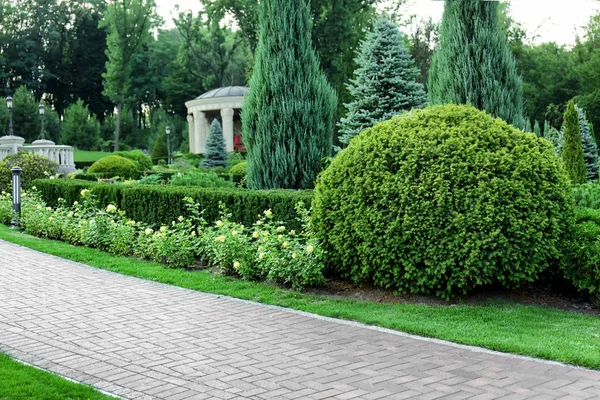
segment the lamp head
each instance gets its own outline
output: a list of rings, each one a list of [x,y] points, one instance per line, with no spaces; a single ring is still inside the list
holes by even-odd
[[[166,133],[168,136],[171,132],[171,130],[170,126],[166,126]]]
[[[12,109],[13,103],[13,98],[10,96],[9,95],[6,99],[6,101],[8,109]]]
[[[39,113],[42,117],[44,115],[45,111],[45,107],[43,103],[40,103],[38,109],[39,107]]]

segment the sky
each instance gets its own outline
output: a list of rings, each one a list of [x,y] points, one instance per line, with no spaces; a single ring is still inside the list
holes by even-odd
[[[600,0],[511,0],[511,14],[514,19],[522,24],[523,28],[528,32],[528,37],[536,36],[535,43],[554,41],[560,44],[574,45],[576,34],[582,35],[582,26],[586,25],[590,17],[600,10]],[[407,4],[400,10],[408,15],[414,14],[418,19],[431,17],[435,20],[440,20],[443,12],[443,0],[407,0]],[[190,9],[197,12],[200,8],[200,0],[156,0],[159,12],[167,22],[171,20],[171,14],[174,4],[179,4],[182,10]]]

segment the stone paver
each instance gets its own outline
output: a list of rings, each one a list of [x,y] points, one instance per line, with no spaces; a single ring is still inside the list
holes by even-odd
[[[128,399],[362,399],[369,400],[392,399],[600,399],[600,373],[592,371],[417,338],[362,326],[197,292],[116,274],[63,260],[0,241],[0,350],[29,363]]]

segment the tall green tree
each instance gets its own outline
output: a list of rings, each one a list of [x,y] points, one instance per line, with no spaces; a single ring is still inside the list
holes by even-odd
[[[428,76],[434,52],[439,40],[439,23],[434,22],[431,17],[426,20],[420,20],[415,26],[410,36],[410,49],[411,55],[415,62],[415,66],[419,69],[420,73],[417,81],[423,84],[426,89],[427,87]]]
[[[585,114],[584,110],[576,106],[576,109],[578,114],[579,130],[586,169],[586,177],[588,181],[598,181],[598,147],[590,130],[590,126]]]
[[[320,69],[318,60],[312,46],[310,12],[305,0],[263,0],[260,5],[260,29],[259,42],[255,57],[255,65],[250,87],[242,112],[244,142],[248,150],[248,187],[258,189],[286,188],[295,189],[313,187],[316,176],[321,168],[321,159],[331,154],[332,142],[333,117],[337,106],[337,96]]]
[[[77,102],[71,105],[65,110],[62,135],[62,142],[69,145],[74,146],[81,150],[95,150],[99,147],[100,133],[100,125],[94,116],[90,116],[89,110],[82,100],[78,100]]]
[[[103,18],[100,22],[100,26],[106,29],[108,33],[107,40],[107,56],[106,71],[103,75],[104,81],[104,93],[116,106],[117,113],[115,129],[114,152],[119,150],[121,114],[126,98],[129,89],[133,57],[144,40],[150,40],[150,28],[156,25],[157,21],[156,17],[154,0],[110,0]]]
[[[13,118],[13,129],[14,135],[24,138],[27,143],[37,140],[41,131],[41,124],[38,107],[39,103],[36,101],[34,93],[25,86],[20,86],[15,92],[13,98],[13,108],[12,112]]]
[[[434,55],[429,76],[429,99],[432,104],[470,104],[522,129],[523,113],[522,82],[517,72],[514,59],[504,35],[500,29],[498,15],[498,1],[462,0],[446,0],[440,31],[440,43]]]
[[[342,118],[339,124],[340,142],[347,144],[355,136],[363,130],[412,108],[426,105],[427,97],[422,84],[417,82],[419,74],[407,49],[404,45],[404,37],[395,24],[382,19],[374,23],[374,30],[367,34],[356,60],[358,67],[348,87],[353,99],[350,103],[345,104],[348,111],[346,117]]]
[[[562,153],[562,157],[568,174],[570,179],[573,184],[586,183],[586,168],[584,160],[584,155],[579,132],[579,117],[574,103],[571,99],[568,104],[564,116],[563,128],[564,142]]]
[[[535,120],[533,128],[533,132],[539,137],[542,137],[542,134],[540,125],[538,121],[536,120]]]

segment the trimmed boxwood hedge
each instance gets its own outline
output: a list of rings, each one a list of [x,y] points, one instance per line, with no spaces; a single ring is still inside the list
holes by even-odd
[[[217,188],[176,187],[161,185],[142,185],[106,184],[75,180],[38,180],[34,182],[38,191],[49,206],[57,206],[59,196],[70,205],[75,201],[80,199],[80,190],[89,189],[98,198],[101,206],[113,204],[124,210],[131,219],[152,224],[168,224],[182,215],[186,215],[186,210],[182,199],[189,196],[195,199],[205,211],[204,218],[209,222],[215,222],[219,217],[219,202],[223,202],[232,215],[232,220],[250,226],[255,222],[259,214],[268,209],[290,229],[301,229],[295,210],[295,204],[302,200],[308,208],[312,200],[312,191],[273,190],[263,191],[244,190],[235,188]]]

